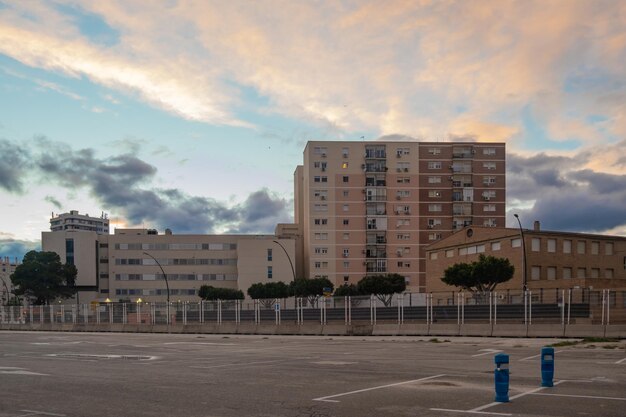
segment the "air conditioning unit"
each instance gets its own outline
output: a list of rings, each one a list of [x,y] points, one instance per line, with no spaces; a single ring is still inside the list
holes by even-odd
[[[345,253],[343,255],[344,258],[348,258],[349,256],[349,254]]]
[[[320,196],[321,200],[326,200],[326,196],[321,196],[321,198]]]
[[[429,228],[427,229],[433,229],[434,227],[434,225],[433,224],[429,224],[427,227]]]
[[[409,170],[409,168],[404,168],[404,172],[408,172]]]
[[[490,201],[490,197],[488,196],[484,196],[484,200],[486,201]]]
[[[326,153],[322,153],[321,156],[321,157],[325,157],[328,155]]]

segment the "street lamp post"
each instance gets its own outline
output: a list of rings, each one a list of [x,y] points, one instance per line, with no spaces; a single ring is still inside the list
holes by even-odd
[[[148,256],[154,260],[159,267],[163,275],[165,281],[167,294],[167,324],[169,324],[170,318],[170,291],[167,276],[158,260],[153,256],[147,252],[143,252],[143,254]]]
[[[522,244],[522,256],[523,254],[522,261],[522,265],[523,285],[523,291],[525,292],[527,289],[527,279],[526,252],[524,234],[520,219],[518,215],[519,214],[514,214],[514,216],[517,220],[518,221],[521,238]]]
[[[273,240],[273,243],[275,243],[281,247],[285,253],[287,257],[291,267],[293,278],[294,283],[296,279],[296,277],[295,271],[291,258],[288,253],[284,246],[278,241],[277,240]]]

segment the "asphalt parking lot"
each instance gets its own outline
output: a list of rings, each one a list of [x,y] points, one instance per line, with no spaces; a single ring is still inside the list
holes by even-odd
[[[203,416],[220,417],[243,416],[447,416],[478,415],[549,416],[623,416],[626,405],[626,342],[556,347],[555,387],[540,389],[540,346],[556,341],[549,339],[362,337],[251,336],[88,333],[12,332],[0,332],[0,417],[35,416]],[[510,403],[494,403],[493,356],[499,352],[510,354]]]

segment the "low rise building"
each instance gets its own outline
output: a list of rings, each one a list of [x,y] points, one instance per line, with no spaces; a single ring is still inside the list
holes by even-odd
[[[533,230],[523,229],[523,243],[520,229],[472,226],[456,232],[450,236],[427,247],[426,252],[427,292],[433,292],[458,290],[441,281],[447,268],[457,263],[470,263],[477,260],[481,254],[509,259],[515,268],[514,276],[510,281],[498,285],[497,290],[523,290],[525,283],[528,290],[581,288],[590,289],[607,289],[626,288],[626,237],[580,233],[540,230],[540,222],[535,222]]]

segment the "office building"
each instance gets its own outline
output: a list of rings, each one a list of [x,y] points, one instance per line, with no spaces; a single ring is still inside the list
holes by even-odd
[[[366,275],[375,274],[397,273],[406,277],[409,291],[426,291],[425,247],[467,226],[503,227],[505,220],[505,143],[433,142],[343,142],[313,141],[307,143],[304,153],[304,163],[295,170],[294,177],[295,221],[302,236],[302,270],[306,278],[327,277],[337,285],[357,282]]]

